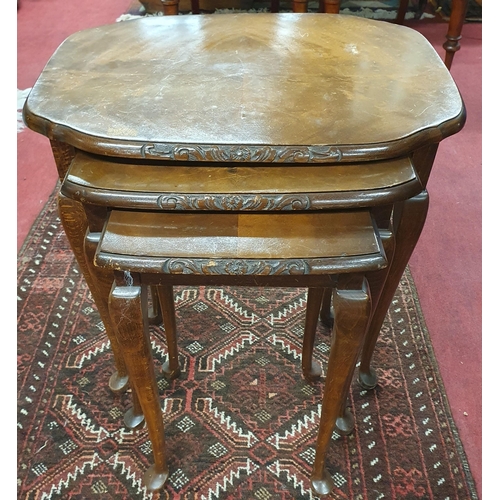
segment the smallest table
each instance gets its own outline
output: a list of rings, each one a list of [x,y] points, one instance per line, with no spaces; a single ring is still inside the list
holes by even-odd
[[[128,418],[135,424],[143,413],[154,452],[154,463],[145,474],[145,486],[152,491],[162,488],[168,477],[168,457],[166,453],[162,413],[153,365],[147,318],[147,284],[169,289],[159,295],[170,298],[164,316],[171,325],[167,330],[170,360],[176,360],[174,314],[172,285],[220,285],[309,288],[304,339],[303,366],[309,375],[316,322],[321,304],[323,288],[335,286],[333,309],[335,318],[331,349],[327,369],[315,457],[311,479],[313,490],[318,494],[328,494],[335,484],[325,467],[326,455],[336,422],[343,417],[345,402],[371,314],[371,298],[370,281],[378,282],[378,272],[387,268],[387,261],[379,233],[369,210],[356,211],[262,214],[203,214],[144,212],[130,212],[121,210],[110,213],[95,256],[96,265],[115,270],[115,280],[109,299],[110,312],[125,360],[136,402],[132,417],[128,412]],[[392,235],[385,235],[384,241],[389,248]]]

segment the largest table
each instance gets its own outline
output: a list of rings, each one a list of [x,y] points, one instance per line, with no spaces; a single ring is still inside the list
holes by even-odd
[[[417,32],[401,26],[342,15],[285,13],[150,17],[82,31],[69,37],[50,59],[27,99],[23,115],[28,127],[50,138],[61,182],[59,209],[65,231],[104,322],[115,357],[116,371],[109,382],[112,390],[121,390],[127,385],[127,373],[110,320],[107,302],[114,275],[93,265],[93,255],[108,212],[112,209],[214,212],[223,211],[274,213],[283,210],[337,210],[370,208],[380,228],[388,227],[396,235],[392,261],[377,286],[380,290],[361,357],[360,382],[367,388],[377,383],[370,362],[377,336],[397,286],[424,225],[429,200],[426,186],[440,141],[462,129],[465,119],[465,108],[454,80],[430,44]]]

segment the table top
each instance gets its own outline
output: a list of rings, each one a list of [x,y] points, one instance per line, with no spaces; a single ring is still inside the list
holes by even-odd
[[[438,141],[460,130],[465,120],[465,111],[460,94],[451,76],[436,52],[424,37],[412,29],[384,22],[343,15],[282,13],[278,14],[244,14],[150,17],[108,25],[75,33],[63,42],[49,61],[33,88],[25,105],[24,116],[29,128],[92,153],[140,158],[193,161],[234,161],[302,163],[370,160],[402,156],[421,146]]]

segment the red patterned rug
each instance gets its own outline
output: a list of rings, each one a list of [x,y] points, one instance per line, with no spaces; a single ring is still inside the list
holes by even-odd
[[[52,197],[35,224],[18,258],[18,499],[258,499],[312,499],[309,479],[321,406],[322,382],[311,385],[303,380],[300,367],[300,346],[305,313],[305,289],[176,288],[176,304],[182,375],[172,383],[163,379],[159,369],[166,356],[161,327],[150,327],[172,472],[163,491],[149,495],[142,485],[142,474],[153,459],[146,430],[130,431],[123,427],[123,413],[129,406],[130,394],[114,395],[106,385],[113,370],[112,355],[100,318],[66,241]],[[327,466],[337,485],[331,499],[406,499],[467,500],[477,496],[448,405],[409,271],[402,280],[385,323],[375,356],[380,383],[374,391],[365,391],[353,383],[349,403],[356,421],[354,433],[347,437],[333,436]],[[314,357],[325,365],[329,348],[329,331],[320,325]]]

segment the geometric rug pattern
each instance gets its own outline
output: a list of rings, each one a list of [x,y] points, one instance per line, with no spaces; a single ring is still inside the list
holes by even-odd
[[[130,393],[112,394],[107,385],[114,368],[110,347],[95,305],[70,250],[52,197],[36,222],[18,258],[18,500],[71,499],[176,499],[194,500],[231,499],[314,499],[308,486],[321,407],[323,379],[311,385],[302,378],[300,363],[307,290],[282,288],[178,287],[174,289],[182,376],[171,382],[162,377],[160,368],[167,355],[162,326],[149,327],[163,411],[171,474],[162,492],[147,493],[141,476],[153,460],[146,428],[130,431],[123,426],[123,414],[130,405]],[[355,419],[355,429],[349,437],[333,436],[326,464],[336,485],[330,498],[361,500],[398,499],[477,500],[477,496],[451,415],[410,274],[406,270],[383,326],[374,358],[380,384],[372,391],[362,390],[354,380],[347,402]],[[325,371],[331,332],[319,323],[314,355]]]

